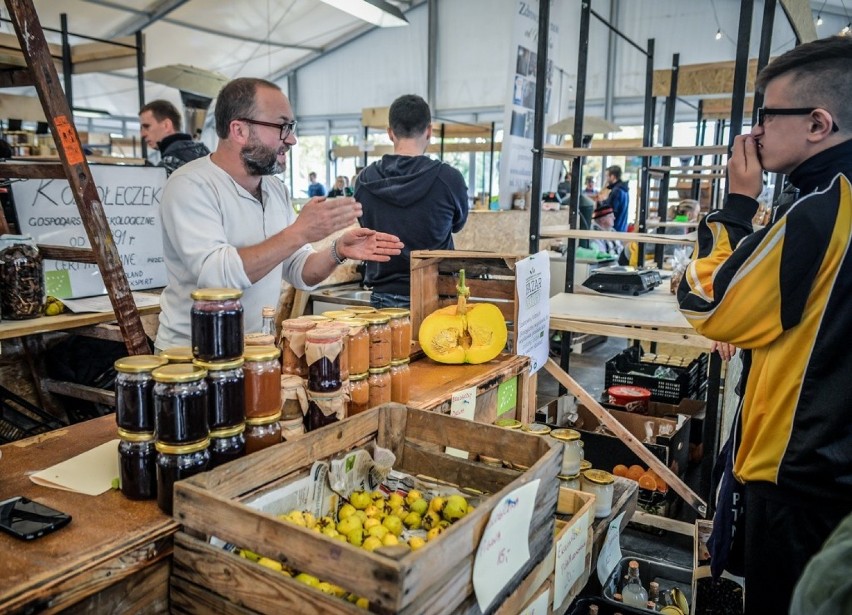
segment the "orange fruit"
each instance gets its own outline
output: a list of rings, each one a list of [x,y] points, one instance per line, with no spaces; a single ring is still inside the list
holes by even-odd
[[[628,469],[626,465],[622,464],[617,464],[613,469],[613,475],[621,477],[626,477],[628,473]]]
[[[666,493],[668,490],[668,485],[663,480],[658,477],[657,479],[656,477],[656,486],[657,490],[661,493]]]
[[[643,489],[652,490],[656,490],[657,486],[657,482],[655,478],[649,474],[645,473],[641,475],[638,481],[639,487]]]
[[[632,465],[628,470],[626,477],[632,480],[637,481],[645,472],[644,468],[638,465]]]

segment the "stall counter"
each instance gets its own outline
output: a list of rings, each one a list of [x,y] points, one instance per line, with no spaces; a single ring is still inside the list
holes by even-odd
[[[130,501],[115,489],[95,497],[36,485],[29,479],[30,474],[82,453],[117,437],[114,415],[99,418],[0,447],[0,501],[16,496],[24,496],[71,515],[70,525],[29,543],[0,532],[0,613],[15,612],[54,613],[75,605],[75,612],[129,612],[168,613],[168,583],[173,537],[180,525],[160,511],[155,501]]]

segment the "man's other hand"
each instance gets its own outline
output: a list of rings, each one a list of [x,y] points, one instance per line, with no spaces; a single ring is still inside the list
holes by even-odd
[[[757,152],[757,145],[752,135],[739,135],[735,137],[728,163],[728,185],[730,193],[743,195],[755,198],[763,191],[763,170]]]
[[[355,223],[362,213],[361,204],[351,197],[339,197],[329,199],[325,197],[314,197],[303,206],[299,215],[292,226],[297,228],[299,235],[305,243],[311,243],[322,239]]]
[[[359,228],[348,231],[339,237],[336,244],[338,254],[342,257],[357,260],[384,262],[389,261],[392,256],[399,255],[404,245],[396,236],[364,228]]]

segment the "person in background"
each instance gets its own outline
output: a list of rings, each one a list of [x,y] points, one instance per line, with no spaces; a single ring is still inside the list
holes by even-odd
[[[346,183],[348,182],[344,176],[337,176],[335,183],[331,190],[327,193],[328,198],[332,198],[342,196],[352,196],[351,194],[347,194],[348,189]]]
[[[309,176],[309,186],[307,192],[309,198],[317,197],[326,196],[326,191],[325,186],[321,183],[317,181],[317,176],[315,172],[310,172],[308,178]]]
[[[618,232],[627,232],[629,200],[628,186],[626,182],[622,181],[622,168],[616,165],[606,168],[606,175],[608,194],[600,203],[612,208],[615,218],[614,230]]]
[[[181,126],[181,116],[177,108],[168,101],[158,99],[146,104],[139,110],[140,130],[141,136],[148,146],[159,151],[160,155],[160,161],[157,166],[164,167],[168,176],[181,166],[193,160],[210,154],[208,148],[202,143],[193,139],[191,135],[180,132]]]
[[[467,186],[460,172],[449,165],[424,155],[432,135],[431,114],[428,104],[419,95],[405,95],[396,99],[390,107],[388,133],[395,151],[361,171],[355,186],[355,198],[362,203],[364,213],[360,224],[398,237],[406,245],[401,254],[385,262],[366,262],[365,283],[373,289],[371,302],[376,307],[408,307],[410,303],[410,252],[414,250],[454,250],[452,233],[460,232],[467,220],[469,205]]]
[[[615,219],[613,210],[610,206],[602,205],[595,209],[592,215],[592,230],[603,231],[612,231]],[[590,247],[600,252],[604,252],[609,254],[618,259],[623,254],[623,246],[621,242],[617,240],[607,239],[595,239],[590,242]]]
[[[327,199],[320,197],[309,200],[296,218],[285,184],[273,175],[284,172],[288,150],[296,144],[294,114],[289,101],[277,85],[261,79],[239,78],[227,83],[219,93],[215,109],[215,124],[219,140],[216,152],[180,167],[169,179],[163,192],[160,210],[167,285],[161,296],[160,324],[155,345],[158,351],[190,343],[191,292],[197,288],[221,287],[241,289],[246,334],[261,330],[263,306],[277,306],[283,278],[300,290],[311,290],[348,259],[386,261],[400,253],[402,245],[395,236],[360,227],[345,231],[326,248],[316,251],[309,245],[355,224],[363,208],[352,198]]]
[[[595,185],[595,177],[590,175],[585,178],[585,186],[583,190],[583,194],[593,200],[597,198],[598,192]]]
[[[677,291],[682,313],[702,336],[743,348],[742,403],[731,437],[733,448],[733,478],[745,488],[745,517],[735,530],[744,539],[745,613],[788,613],[794,586],[808,562],[852,508],[852,354],[847,344],[852,335],[852,165],[852,37],[834,36],[802,44],[772,60],[760,73],[755,84],[765,97],[750,135],[736,136],[728,162],[728,195],[723,209],[710,212],[698,225],[697,258],[690,263]],[[801,197],[778,208],[768,226],[755,231],[752,222],[763,186],[763,170],[788,175]]]

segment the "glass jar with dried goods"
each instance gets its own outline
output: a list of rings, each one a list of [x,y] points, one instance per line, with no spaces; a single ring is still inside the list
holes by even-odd
[[[243,457],[246,453],[246,442],[244,434],[245,428],[245,423],[221,429],[213,430],[210,433],[210,443],[209,447],[210,457],[210,469],[214,468],[238,458]]]
[[[153,370],[166,364],[166,360],[161,357],[153,355],[134,355],[117,360],[114,364],[116,371],[115,385],[116,421],[119,428],[132,432],[155,432],[155,423],[153,396],[154,379],[151,374]]]
[[[412,334],[412,329],[410,317],[410,310],[405,308],[384,308],[378,311],[390,316],[390,320],[389,325],[391,330],[392,350],[392,360],[399,360],[409,358],[411,348]]]
[[[281,411],[281,369],[278,359],[281,350],[274,346],[254,346],[245,348],[243,366],[245,389],[245,418],[266,417]]]
[[[349,399],[347,411],[347,416],[352,416],[365,411],[369,408],[369,391],[368,378],[369,374],[365,372],[360,374],[351,374],[349,382]]]
[[[157,461],[157,498],[159,508],[168,515],[173,514],[174,485],[177,481],[190,477],[207,470],[210,459],[208,448],[210,439],[205,438],[197,442],[178,445],[173,445],[158,441],[155,445],[158,452]]]
[[[373,368],[369,369],[368,385],[369,383],[369,409],[386,403],[391,402],[391,388],[390,365],[385,367]]]
[[[344,393],[341,388],[340,390],[328,392],[316,392],[309,390],[308,395],[309,404],[307,413],[304,418],[305,430],[309,432],[346,418],[346,402]]]
[[[123,495],[129,499],[136,500],[147,500],[154,499],[157,494],[157,477],[156,473],[157,459],[153,432],[143,433],[135,433],[119,428],[118,433],[120,440],[118,448],[119,456],[119,468],[120,488]]]
[[[152,375],[155,382],[153,392],[156,439],[161,442],[177,445],[198,441],[207,437],[209,432],[207,418],[208,410],[206,370],[191,364],[176,364],[163,366],[153,370]]]
[[[245,450],[247,455],[282,442],[281,426],[279,422],[280,418],[280,411],[270,416],[265,417],[247,418],[245,432],[244,431],[246,448]]]
[[[390,367],[391,385],[391,401],[405,404],[409,401],[410,395],[410,375],[409,358],[398,360],[393,360]]]
[[[208,288],[194,290],[190,295],[194,301],[191,310],[191,343],[195,359],[206,361],[224,361],[238,358],[242,355],[244,346],[244,333],[243,308],[240,299],[243,291],[237,289],[221,288]]]
[[[293,375],[281,375],[282,412],[281,420],[285,421],[297,419],[301,420],[306,412],[308,404],[305,388],[305,382],[301,377]]]
[[[370,368],[375,368],[389,366],[391,359],[391,330],[389,325],[390,319],[388,315],[379,313],[362,315],[362,319],[368,323],[368,330],[370,342]]]
[[[45,294],[44,270],[42,256],[36,246],[28,243],[15,243],[0,250],[0,310],[3,318],[15,320],[36,318],[40,316]]]
[[[243,366],[244,362],[243,357],[229,361],[217,362],[194,361],[196,365],[207,371],[206,381],[208,386],[208,426],[211,431],[238,425],[244,423],[245,399],[245,394]]]
[[[307,332],[315,327],[318,322],[304,318],[283,320],[281,327],[282,373],[291,374],[306,378],[308,373],[307,362],[305,356],[305,337]]]
[[[330,392],[339,390],[342,385],[340,362],[340,356],[343,350],[342,329],[330,322],[328,326],[319,326],[306,333],[305,354],[308,365],[308,390],[312,392]]]

